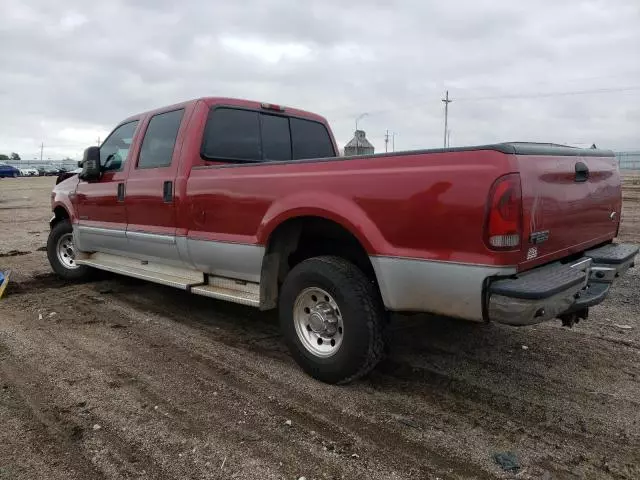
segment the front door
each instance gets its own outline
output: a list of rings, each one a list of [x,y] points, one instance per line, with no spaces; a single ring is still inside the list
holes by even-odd
[[[134,257],[146,260],[160,259],[164,263],[170,263],[177,266],[185,266],[180,256],[176,236],[176,194],[175,183],[179,161],[181,140],[185,130],[180,128],[186,116],[184,108],[155,114],[148,119],[137,162],[131,167],[126,184],[127,230],[128,250]]]
[[[93,182],[80,181],[77,186],[76,195],[78,218],[78,224],[74,230],[74,240],[79,250],[86,252],[92,252],[96,251],[117,254],[126,252],[127,248],[126,230],[127,220],[125,201],[125,185],[128,167],[128,161],[132,154],[130,150],[134,142],[139,121],[133,120],[118,126],[109,136],[102,145],[100,149],[100,160],[103,173],[99,181]]]

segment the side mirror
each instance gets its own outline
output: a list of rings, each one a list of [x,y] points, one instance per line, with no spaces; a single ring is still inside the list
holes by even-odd
[[[80,179],[91,182],[99,180],[101,175],[100,158],[100,148],[96,146],[85,148],[82,164],[82,171],[79,176]]]

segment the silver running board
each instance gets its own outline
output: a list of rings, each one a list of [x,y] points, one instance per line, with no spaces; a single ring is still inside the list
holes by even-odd
[[[84,265],[103,270],[165,285],[184,290],[188,290],[193,285],[204,284],[204,276],[202,272],[181,268],[114,255],[102,253],[94,253],[92,254],[80,254],[76,260],[77,265]]]
[[[259,284],[255,283],[236,280],[221,277],[209,276],[207,285],[192,287],[190,291],[195,294],[217,299],[229,301],[245,305],[256,307],[260,307],[260,289]]]
[[[78,265],[83,265],[156,283],[188,291],[195,294],[255,307],[260,307],[260,288],[258,283],[244,281],[212,276],[207,277],[209,282],[205,282],[205,276],[203,272],[114,255],[102,253],[85,254],[81,252],[75,260]]]

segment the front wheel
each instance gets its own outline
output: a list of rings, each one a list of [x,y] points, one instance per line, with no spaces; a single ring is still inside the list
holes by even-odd
[[[62,278],[68,280],[83,280],[89,277],[90,271],[90,267],[76,264],[76,250],[73,241],[73,232],[71,224],[68,220],[63,220],[56,224],[52,229],[49,235],[47,243],[47,253],[48,259],[53,270]]]
[[[293,357],[306,372],[318,380],[329,383],[347,383],[370,372],[382,358],[384,350],[383,333],[386,313],[375,285],[353,264],[339,257],[322,256],[305,260],[292,269],[284,281],[279,303],[281,329]]]

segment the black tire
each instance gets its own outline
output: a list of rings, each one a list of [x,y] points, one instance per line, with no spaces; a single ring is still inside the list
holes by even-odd
[[[379,293],[374,283],[369,279],[353,264],[339,257],[323,256],[305,260],[293,268],[284,281],[279,301],[279,314],[282,333],[292,355],[298,364],[311,376],[326,383],[348,383],[370,372],[383,357],[385,348],[384,335],[386,315]],[[344,332],[339,349],[331,357],[321,357],[313,354],[301,341],[294,324],[294,306],[297,298],[306,288],[320,288],[330,294],[337,304],[344,327]]]
[[[55,273],[65,280],[79,281],[88,279],[91,273],[91,268],[83,265],[78,265],[74,268],[70,268],[61,262],[57,255],[58,240],[64,235],[72,233],[72,226],[68,220],[62,220],[55,225],[50,232],[47,243],[47,256],[50,264]]]

